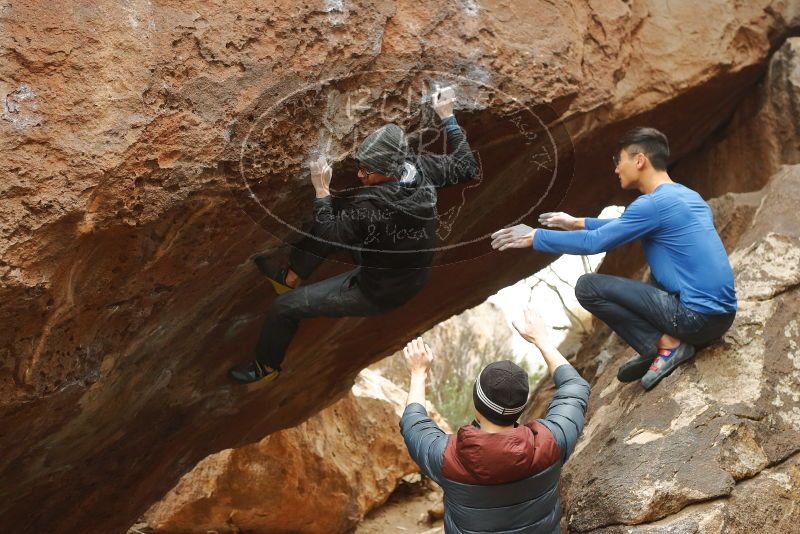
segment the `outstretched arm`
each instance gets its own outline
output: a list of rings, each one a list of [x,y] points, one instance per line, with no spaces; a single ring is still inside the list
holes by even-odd
[[[584,224],[584,228],[582,229],[593,230],[599,228],[612,221],[616,219],[612,218],[602,218],[586,217],[582,219]]]
[[[593,230],[605,225],[614,219],[602,219],[590,217],[577,218],[563,212],[547,212],[540,215],[538,221],[540,225],[549,228],[555,228],[565,230]]]
[[[580,230],[586,228],[585,222],[586,218],[576,218],[564,212],[545,212],[539,216],[538,221],[541,226],[566,230]]]
[[[634,240],[647,234],[659,226],[660,222],[660,215],[654,201],[649,196],[640,196],[625,211],[620,218],[613,219],[591,230],[564,232],[549,230],[542,230],[538,232],[532,244],[533,248],[542,252],[589,255],[610,250]]]
[[[552,376],[556,386],[556,390],[550,402],[545,417],[541,422],[550,429],[554,436],[561,452],[562,462],[566,461],[572,453],[584,427],[585,417],[591,387],[572,365],[563,365],[558,367]]]
[[[532,248],[537,230],[523,224],[519,224],[511,227],[502,229],[492,234],[492,247],[501,251],[510,248]],[[552,228],[557,228],[565,230],[577,230],[586,229],[585,218],[577,218],[563,212],[545,212],[540,215],[538,221],[540,225]]]
[[[453,111],[453,106],[456,100],[452,90],[437,90],[432,96],[432,104],[437,114],[440,118],[447,138],[447,143],[450,153],[445,155],[433,154],[421,154],[417,159],[417,163],[424,176],[436,187],[444,187],[466,182],[478,175],[479,169],[471,148],[467,141],[463,131],[457,123]]]
[[[408,396],[406,405],[417,403],[424,406],[426,401],[425,396],[425,390],[427,374],[433,360],[433,354],[431,348],[420,338],[416,338],[407,344],[403,351],[406,364],[411,376]]]
[[[448,437],[428,415],[425,405],[425,385],[427,373],[432,361],[433,355],[429,346],[423,342],[421,338],[417,338],[409,343],[404,349],[404,354],[407,366],[411,374],[411,380],[406,408],[400,422],[400,428],[410,455],[419,466],[423,474],[436,481],[440,480],[442,460]]]
[[[323,156],[311,163],[310,167],[312,184],[315,190],[316,197],[314,204],[312,234],[319,238],[330,242],[334,244],[357,245],[363,244],[364,230],[362,223],[354,217],[340,218],[335,216],[329,189],[332,173],[332,169]]]
[[[587,230],[559,231],[543,229],[535,229],[522,224],[502,229],[492,234],[492,247],[501,251],[510,248],[525,248],[532,247],[537,251],[562,254],[589,255],[607,251],[643,236],[658,227],[660,220],[658,211],[652,199],[644,196],[634,201],[618,219],[598,219],[586,218],[582,221]]]
[[[562,462],[565,462],[572,453],[583,428],[590,390],[590,386],[549,340],[547,329],[541,317],[532,307],[525,309],[522,320],[514,321],[513,325],[525,339],[537,346],[542,354],[556,385],[556,391],[550,403],[545,418],[541,421],[552,433],[560,449]]]

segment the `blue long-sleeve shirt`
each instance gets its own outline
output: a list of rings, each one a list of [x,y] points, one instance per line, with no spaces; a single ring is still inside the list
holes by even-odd
[[[734,312],[737,307],[733,273],[727,254],[714,226],[710,206],[694,191],[678,183],[660,184],[652,193],[638,197],[618,219],[585,218],[586,230],[572,231],[537,230],[534,237],[533,249],[544,252],[588,255],[607,251],[640,238],[653,278],[670,293],[678,294],[682,304],[694,311],[706,314],[721,314]]]

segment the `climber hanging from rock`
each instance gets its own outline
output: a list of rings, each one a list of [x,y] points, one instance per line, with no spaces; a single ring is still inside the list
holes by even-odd
[[[672,181],[667,171],[669,151],[666,135],[653,128],[635,128],[624,135],[618,144],[614,160],[622,189],[637,189],[642,193],[618,219],[576,218],[562,212],[541,214],[539,221],[542,225],[569,231],[537,229],[521,224],[494,232],[492,247],[501,251],[510,248],[531,248],[542,252],[588,255],[606,251],[640,238],[651,273],[649,284],[621,277],[593,273],[580,276],[574,292],[582,306],[599,318],[636,350],[637,354],[618,369],[618,380],[628,382],[640,379],[645,389],[650,389],[682,363],[692,358],[697,348],[707,345],[722,336],[733,323],[737,306],[732,268],[721,240],[715,228],[710,207],[695,191]]]
[[[433,260],[436,243],[437,208],[437,188],[466,182],[478,174],[479,168],[469,145],[453,114],[455,95],[452,88],[437,89],[430,100],[446,134],[448,154],[413,154],[409,150],[405,132],[395,124],[387,124],[370,134],[358,147],[355,157],[358,161],[358,178],[364,186],[345,208],[334,211],[329,188],[332,171],[323,156],[311,164],[311,180],[316,193],[313,209],[313,224],[310,234],[293,247],[288,265],[280,265],[267,255],[258,255],[253,259],[261,273],[268,277],[279,295],[270,308],[256,347],[256,358],[231,368],[227,374],[232,379],[243,384],[278,377],[285,354],[302,318],[317,317],[369,316],[385,313],[404,304],[424,287]],[[358,267],[338,276],[307,285],[300,283],[311,275],[328,255],[338,248],[350,249]]]

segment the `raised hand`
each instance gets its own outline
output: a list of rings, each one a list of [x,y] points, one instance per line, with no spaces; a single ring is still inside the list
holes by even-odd
[[[330,195],[330,190],[329,190],[332,173],[332,169],[324,156],[320,156],[317,160],[312,161],[310,165],[311,177],[312,184],[315,189],[317,198],[322,198]]]
[[[452,87],[448,87],[441,89],[437,86],[431,97],[431,102],[435,112],[443,120],[453,115],[453,108],[456,101],[455,93]]]
[[[537,346],[542,346],[548,344],[548,329],[543,319],[533,306],[527,306],[523,311],[521,317],[512,321],[512,325],[520,334],[523,338]]]
[[[407,344],[403,350],[406,365],[409,371],[412,375],[416,373],[426,373],[431,366],[433,359],[433,353],[431,348],[425,343],[420,336]]]
[[[492,240],[491,245],[493,249],[505,250],[509,248],[531,248],[535,231],[533,228],[523,224],[519,224],[511,227],[502,229],[492,234]]]

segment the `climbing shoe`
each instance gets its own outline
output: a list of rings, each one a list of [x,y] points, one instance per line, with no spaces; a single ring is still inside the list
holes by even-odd
[[[287,269],[275,266],[269,259],[267,255],[260,254],[253,257],[253,261],[261,273],[268,278],[277,294],[283,294],[294,289],[286,284],[286,279]]]
[[[648,370],[653,361],[653,356],[642,356],[636,353],[636,356],[622,364],[618,369],[617,377],[620,382],[632,382],[641,379]]]
[[[262,363],[261,365],[257,360],[252,360],[232,367],[228,372],[228,376],[233,380],[240,383],[251,383],[263,380],[268,382],[277,378],[280,374],[280,369],[275,369],[269,372]]]
[[[652,388],[663,378],[669,374],[680,364],[692,358],[695,354],[695,348],[691,345],[682,342],[678,347],[671,349],[659,349],[658,355],[653,361],[648,371],[641,380],[641,384],[647,390]]]

